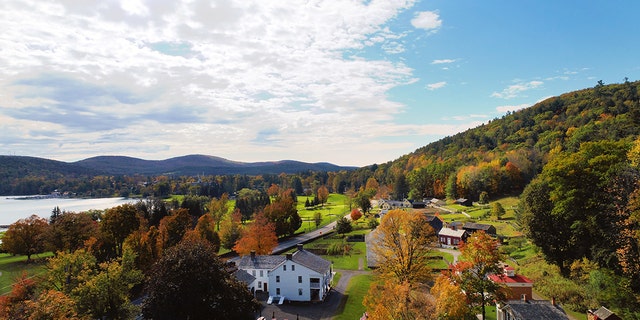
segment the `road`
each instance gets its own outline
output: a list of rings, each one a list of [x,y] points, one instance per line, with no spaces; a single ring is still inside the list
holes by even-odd
[[[278,245],[272,252],[272,254],[279,254],[297,246],[299,244],[306,243],[312,240],[322,237],[335,231],[335,227],[337,223],[334,221],[324,226],[312,231],[306,232],[302,234],[295,236],[286,239],[280,240]]]

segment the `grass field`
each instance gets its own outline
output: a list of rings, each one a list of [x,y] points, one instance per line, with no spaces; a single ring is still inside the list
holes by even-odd
[[[352,277],[346,289],[345,298],[341,303],[336,313],[333,318],[335,320],[351,320],[360,318],[366,310],[362,303],[362,302],[368,291],[372,280],[372,275],[358,275],[353,277]]]
[[[45,253],[47,254],[34,255],[31,257],[33,262],[26,264],[27,256],[15,256],[8,254],[0,254],[0,295],[5,294],[11,291],[11,286],[19,276],[21,276],[22,272],[26,272],[28,276],[32,276],[41,274],[45,272],[45,266],[46,258],[52,256],[52,253]]]
[[[349,213],[349,208],[347,202],[347,196],[338,194],[330,194],[326,203],[312,208],[305,208],[305,202],[307,198],[306,196],[298,196],[298,202],[297,206],[298,212],[303,222],[301,227],[296,231],[298,232],[312,230],[316,229],[315,220],[315,213],[320,212],[322,216],[322,221],[320,225],[321,226],[328,224]]]

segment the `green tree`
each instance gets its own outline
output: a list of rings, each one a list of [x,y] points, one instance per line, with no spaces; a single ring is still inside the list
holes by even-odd
[[[341,218],[337,220],[336,228],[336,232],[339,234],[344,234],[348,233],[352,231],[352,226],[350,220],[345,217],[341,217]]]
[[[314,220],[316,228],[317,228],[321,225],[322,221],[322,212],[318,211],[314,213]]]
[[[46,246],[45,235],[48,225],[47,220],[36,215],[33,215],[27,218],[18,220],[9,226],[2,239],[2,249],[7,252],[14,254],[27,255],[27,262],[31,262],[31,255],[44,252]]]
[[[501,204],[500,202],[495,202],[492,204],[491,211],[492,216],[496,217],[497,220],[500,220],[506,213],[505,209],[504,208]]]
[[[211,215],[216,224],[216,231],[220,231],[220,225],[225,216],[229,210],[229,205],[228,194],[224,193],[220,198],[212,198],[207,207],[208,211]]]
[[[221,240],[221,246],[228,250],[232,250],[236,243],[242,236],[243,232],[241,219],[242,220],[241,214],[239,210],[236,210],[233,214],[229,215],[223,222],[221,226],[220,234]]]
[[[489,196],[488,192],[484,191],[483,190],[480,194],[478,203],[479,202],[481,204],[488,204],[489,202]]]
[[[106,210],[103,219],[100,224],[100,228],[102,232],[109,240],[113,242],[116,256],[122,256],[122,245],[124,241],[131,233],[140,228],[140,217],[137,208],[131,204],[124,204],[119,206]]]
[[[226,269],[223,262],[217,257],[216,253],[208,243],[201,241],[182,242],[166,251],[163,256],[154,267],[146,287],[147,297],[144,302],[143,313],[145,317],[159,320],[166,319],[252,319],[259,305],[245,285],[233,277]]]

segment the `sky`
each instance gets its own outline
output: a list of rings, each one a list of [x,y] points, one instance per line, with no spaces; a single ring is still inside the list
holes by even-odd
[[[637,21],[640,1],[476,0],[366,0],[240,0],[236,1],[162,0],[83,1],[1,0],[0,11],[0,154],[39,157],[70,162],[101,155],[118,155],[157,160],[192,154],[205,154],[243,162],[290,160],[360,166],[391,161],[433,142],[563,93],[593,86],[601,79],[605,84],[640,80],[640,25]]]

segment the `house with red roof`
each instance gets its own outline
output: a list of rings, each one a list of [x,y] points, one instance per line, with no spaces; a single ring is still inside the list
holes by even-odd
[[[497,274],[489,275],[489,279],[494,282],[502,284],[509,289],[509,295],[507,298],[508,300],[527,299],[532,299],[532,293],[533,281],[524,276],[516,274],[514,268],[507,265],[505,265],[503,274]]]

